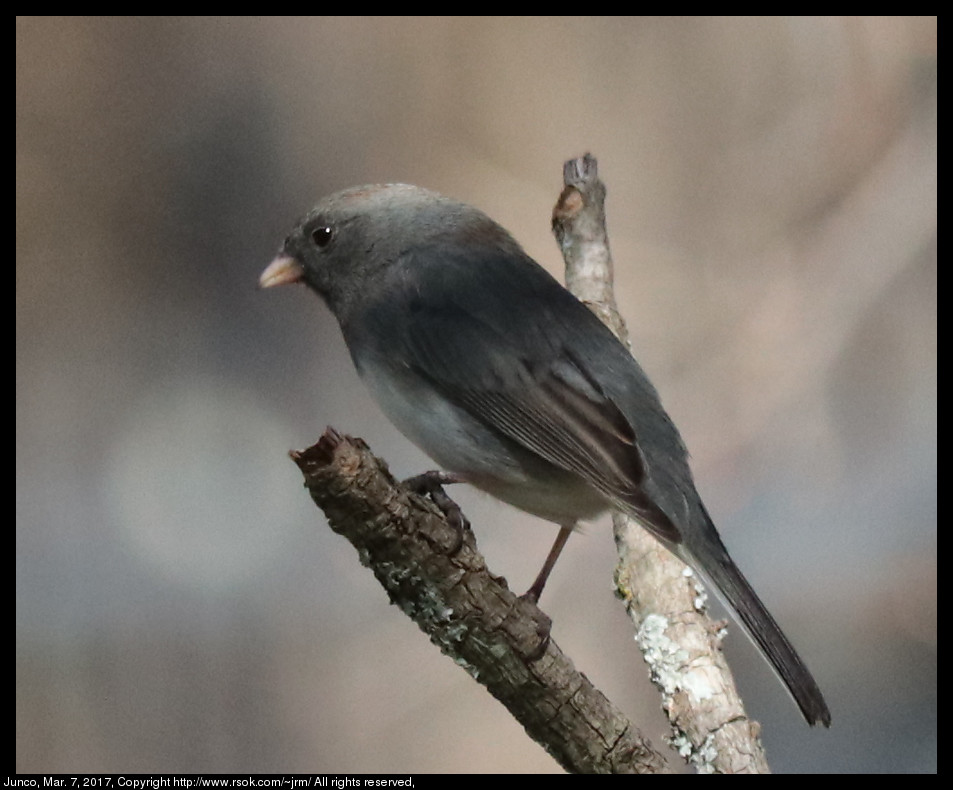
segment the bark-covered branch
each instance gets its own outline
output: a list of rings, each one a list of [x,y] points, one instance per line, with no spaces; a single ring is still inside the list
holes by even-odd
[[[760,727],[748,718],[720,646],[725,624],[713,622],[707,614],[703,589],[688,567],[661,546],[650,534],[624,515],[613,515],[614,533],[620,560],[616,573],[617,591],[635,625],[637,640],[653,679],[663,694],[663,706],[673,727],[673,745],[701,772],[734,773],[765,773],[770,771],[759,739]],[[566,285],[628,346],[628,335],[614,298],[612,264],[605,219],[605,187],[599,178],[596,159],[589,155],[564,163],[564,189],[553,211],[553,230],[566,262]]]
[[[329,428],[314,447],[291,454],[315,503],[323,510],[332,529],[347,538],[356,548],[361,562],[372,570],[395,604],[409,616],[449,658],[464,668],[506,706],[533,739],[542,745],[567,771],[585,773],[664,773],[665,761],[616,707],[582,675],[549,637],[550,620],[535,605],[511,592],[504,581],[490,573],[470,531],[452,526],[434,504],[394,480],[384,463],[373,455],[362,440],[341,435]]]

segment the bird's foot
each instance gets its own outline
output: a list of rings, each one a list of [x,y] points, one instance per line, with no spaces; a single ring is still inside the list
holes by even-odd
[[[460,548],[463,538],[463,533],[470,530],[470,524],[458,504],[447,495],[442,486],[446,485],[463,482],[462,478],[447,472],[437,471],[429,471],[404,480],[403,485],[415,493],[429,497],[459,534],[459,541],[456,550]]]

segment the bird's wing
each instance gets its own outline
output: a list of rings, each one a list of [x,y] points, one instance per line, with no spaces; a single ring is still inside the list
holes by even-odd
[[[646,491],[647,467],[635,426],[593,371],[601,364],[625,368],[625,376],[637,371],[655,399],[654,391],[628,353],[594,315],[528,258],[527,268],[508,269],[503,280],[514,289],[505,301],[482,292],[479,284],[487,278],[465,276],[474,269],[446,266],[438,273],[415,278],[414,293],[400,327],[401,354],[418,374],[485,424],[558,467],[577,474],[603,495],[633,511],[644,525],[669,545],[681,542],[679,530]],[[512,265],[512,261],[480,260],[481,266]],[[649,405],[664,416],[656,401]]]

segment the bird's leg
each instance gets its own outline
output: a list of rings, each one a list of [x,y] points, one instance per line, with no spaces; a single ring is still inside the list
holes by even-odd
[[[561,552],[573,531],[573,525],[566,526],[563,524],[541,570],[532,585],[522,597],[533,602],[537,603],[547,580]]]
[[[461,542],[463,531],[470,529],[470,524],[459,506],[445,492],[442,486],[466,481],[454,474],[441,471],[429,471],[404,480],[403,485],[415,493],[429,497],[452,525],[461,533]]]

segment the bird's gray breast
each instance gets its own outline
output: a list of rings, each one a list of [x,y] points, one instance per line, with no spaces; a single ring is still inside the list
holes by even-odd
[[[384,413],[399,430],[444,469],[458,474],[471,484],[520,509],[560,525],[593,518],[608,508],[606,500],[577,475],[558,468],[485,424],[449,399],[409,366],[376,353],[358,350],[354,357],[361,378]]]

